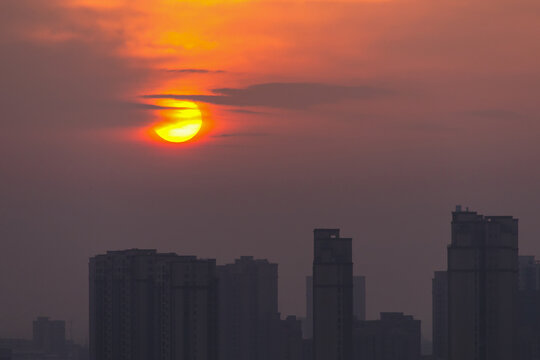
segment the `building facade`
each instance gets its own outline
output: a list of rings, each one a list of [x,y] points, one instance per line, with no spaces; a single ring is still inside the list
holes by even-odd
[[[51,320],[47,317],[39,317],[33,321],[33,342],[36,349],[45,353],[49,354],[64,355],[66,351],[66,338],[65,321],[57,320]]]
[[[518,249],[518,220],[508,216],[483,216],[471,211],[463,211],[459,206],[452,215],[452,241],[448,248],[448,338],[449,360],[505,360],[517,358]]]
[[[304,354],[304,342],[302,336],[302,326],[301,321],[294,316],[289,316],[284,319],[279,321],[279,326],[277,334],[277,341],[279,353],[273,358],[276,360],[303,360]]]
[[[528,291],[535,290],[540,290],[540,262],[535,259],[535,256],[519,256],[519,289],[520,291],[524,290]]]
[[[366,280],[365,276],[353,276],[353,315],[355,319],[361,321],[366,320]]]
[[[258,260],[248,256],[243,256],[232,264],[221,265],[216,268],[219,280],[219,346],[220,360],[274,360],[277,351],[276,344],[279,326],[278,299],[278,265],[264,260]]]
[[[540,359],[540,287],[539,283],[540,277],[540,263],[536,260],[534,256],[519,256],[519,297],[518,316],[519,360],[536,360]]]
[[[433,345],[433,356],[434,360],[446,360],[448,357],[448,279],[446,271],[436,271],[432,280],[432,323]]]
[[[420,360],[421,354],[421,324],[420,320],[416,320],[411,316],[405,315],[402,313],[381,313],[380,320],[362,321],[356,321],[354,331],[354,360]]]
[[[6,349],[0,348],[0,360],[12,360],[12,353],[11,349]]]
[[[352,251],[352,238],[340,238],[339,229],[314,229],[313,290],[313,360],[352,360],[353,297],[353,274]]]
[[[356,320],[366,320],[366,280],[365,276],[354,275],[353,278],[353,315]],[[303,337],[308,339],[313,337],[313,276],[306,276],[306,315],[302,323]]]
[[[162,360],[215,360],[217,356],[217,280],[215,270],[215,260],[204,260],[172,254],[160,254],[153,250],[132,249],[123,251],[113,251],[91,258],[89,265],[90,297],[90,360],[145,360],[149,359]]]
[[[192,256],[179,256],[172,259],[159,261],[156,266],[155,296],[156,302],[154,307],[156,314],[155,323],[157,328],[156,333],[155,359],[164,360],[205,359],[214,360],[218,359],[217,328],[218,317],[216,264],[214,260],[202,260]]]
[[[306,315],[302,325],[303,335],[304,339],[312,339],[313,335],[313,276],[306,276],[306,282],[305,286],[306,290]]]

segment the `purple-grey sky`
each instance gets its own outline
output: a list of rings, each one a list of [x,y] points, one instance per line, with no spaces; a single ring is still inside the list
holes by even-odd
[[[368,316],[374,319],[379,311],[402,311],[420,317],[427,337],[431,328],[431,279],[433,271],[445,268],[451,209],[459,203],[489,215],[512,215],[519,218],[521,253],[540,256],[540,231],[536,225],[540,212],[540,41],[540,3],[535,0],[430,0],[346,1],[278,0],[202,1],[1,0],[0,9],[0,337],[29,337],[32,319],[41,314],[73,322],[73,336],[82,342],[87,336],[87,258],[107,250],[140,247],[217,258],[220,264],[246,254],[279,262],[281,313],[304,315],[304,277],[311,272],[313,227],[341,227],[343,235],[353,237],[355,272],[367,276]],[[203,110],[206,130],[189,143],[165,145],[145,136],[159,116],[164,98],[195,101]]]

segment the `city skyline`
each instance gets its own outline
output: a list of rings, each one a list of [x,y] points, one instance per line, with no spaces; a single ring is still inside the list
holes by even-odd
[[[423,336],[426,340],[431,340],[431,333],[432,331],[431,324],[427,324],[428,321],[431,322],[433,318],[431,316],[426,319],[422,318],[424,324],[422,328]],[[367,320],[373,320],[378,318],[380,312],[384,312],[385,311],[375,310],[370,308],[365,304],[369,302],[370,295],[368,291],[367,300],[362,304],[365,308],[369,308],[368,312],[371,316],[364,318]],[[290,315],[305,316],[306,312],[308,309],[308,305],[304,302],[304,308],[296,313],[289,313],[283,312],[283,308],[279,307],[279,311],[284,316]],[[221,267],[231,263],[217,257],[208,256],[203,258],[208,259],[215,259],[218,265]],[[366,276],[355,271],[354,275],[355,281],[362,279],[362,281],[366,282]],[[308,289],[306,281],[312,276],[308,274],[304,279],[303,289],[302,290],[303,294]],[[253,255],[240,255],[233,259],[233,261],[238,261],[243,258],[253,258]],[[524,256],[520,249],[520,258],[526,259],[530,262],[535,255],[530,255]],[[441,263],[441,266],[437,267],[433,271],[442,273],[444,267]],[[76,339],[82,342],[86,342],[88,338],[84,336]],[[50,314],[44,314],[37,313],[30,316],[44,316]],[[278,291],[280,297],[285,296],[281,292],[281,284],[279,284],[280,291]],[[28,327],[27,333],[31,335],[31,329]],[[181,254],[184,256],[190,257],[196,255],[191,255]],[[118,250],[107,250],[107,252],[114,252]],[[429,275],[431,281],[433,275],[431,272]],[[262,255],[261,259],[267,260],[267,258]],[[399,305],[393,310],[400,310]],[[139,248],[130,248],[134,250],[139,250]],[[430,305],[432,300],[430,292]],[[72,329],[70,329],[70,337],[72,334]],[[68,319],[72,326],[72,320]],[[360,306],[359,304],[355,304],[355,307]],[[468,206],[466,211],[470,211]],[[377,308],[376,303],[374,308]],[[357,266],[362,264],[356,264]],[[391,310],[390,308],[385,310]],[[3,337],[9,337],[8,335]],[[369,284],[369,279],[367,281]],[[460,210],[461,206],[459,206]]]
[[[363,305],[369,310],[366,312],[372,316],[366,317],[366,320],[374,320],[378,319],[380,313],[392,311],[402,311],[407,312],[399,305],[393,308],[388,308],[381,310],[375,310],[370,308],[370,306],[366,306],[366,303],[370,304],[370,291],[367,291],[366,301]],[[423,326],[422,327],[422,333],[423,339],[431,342],[431,337],[433,329],[431,327],[432,317],[426,318],[421,318]],[[297,313],[289,313],[283,312],[282,308],[278,306],[279,313],[281,313],[283,318],[290,315],[300,316],[302,319],[305,315],[307,308],[308,310],[308,305],[304,304],[305,308]],[[211,257],[204,257],[210,259],[215,259],[218,265],[218,267],[222,267],[228,264],[230,264],[223,260],[220,261],[219,257]],[[362,277],[368,284],[370,283],[369,279],[366,280],[364,275],[357,272],[356,270],[354,276],[355,280]],[[238,261],[244,258],[254,258],[250,255],[241,255],[232,260]],[[83,336],[79,338],[75,337],[76,340],[80,342],[85,343],[88,341],[88,337]],[[280,298],[290,296],[289,294],[285,295],[281,292],[282,287],[280,282],[278,294]],[[306,281],[311,275],[308,275],[304,280],[304,286],[306,286],[303,290],[304,294],[307,289],[307,284]],[[523,255],[520,251],[520,258],[524,258],[530,259],[532,256],[534,259],[534,255],[526,256],[521,256]],[[50,314],[33,314],[32,317],[37,316],[41,316],[48,315]],[[192,257],[196,255],[190,255],[182,254],[183,257]],[[70,323],[70,327],[74,326],[71,319],[67,319]],[[431,310],[431,292],[430,295],[430,306],[429,310]],[[114,252],[117,250],[106,250],[109,252]],[[141,249],[135,248],[131,249],[137,251]],[[70,338],[72,335],[72,328],[70,330]],[[263,255],[260,259],[267,259]],[[432,276],[431,272],[429,275],[431,281]],[[440,269],[444,268],[441,263]],[[375,304],[374,308],[379,309]],[[468,206],[466,211],[470,211]],[[5,338],[12,336],[2,336]],[[460,210],[461,212],[461,206],[458,206]],[[357,265],[362,265],[360,264],[354,263]],[[412,315],[418,316],[413,313]],[[438,271],[435,269],[436,273]]]
[[[366,360],[387,358],[419,360],[421,351],[428,355],[421,333],[421,321],[396,309],[380,313],[380,319],[362,319],[365,312],[366,280],[364,276],[353,276],[353,238],[342,238],[338,228],[316,228],[313,232],[313,274],[306,277],[306,309],[313,311],[304,317],[282,315],[278,308],[278,264],[242,255],[233,263],[216,266],[216,260],[146,249],[110,250],[89,259],[90,316],[90,360],[123,359],[203,359],[300,360],[311,359]],[[540,334],[539,310],[540,264],[533,255],[518,255],[518,219],[511,216],[486,216],[458,205],[452,213],[451,241],[448,245],[448,270],[434,272],[432,287],[433,323],[433,360],[448,360],[468,358],[492,359],[495,354],[502,359],[532,360],[539,351],[536,336]],[[67,360],[84,360],[84,350],[66,337],[66,322],[40,316],[33,323],[33,343],[22,339],[0,339],[0,345],[14,348],[15,359],[26,351],[54,355]]]
[[[365,280],[361,277],[353,277],[352,239],[340,237],[340,229],[313,229],[313,245],[314,251],[311,281],[306,281],[307,306],[313,312],[304,318],[293,316],[282,317],[278,310],[278,264],[244,255],[231,264],[216,266],[216,260],[158,252],[152,249],[131,249],[96,255],[89,260],[90,317],[90,360],[145,360],[149,359],[176,360],[238,360],[380,360],[390,357],[395,360],[421,360],[421,322],[401,312],[383,312],[378,320],[365,321],[363,309],[357,307],[365,302]],[[305,332],[308,324],[313,328]]]

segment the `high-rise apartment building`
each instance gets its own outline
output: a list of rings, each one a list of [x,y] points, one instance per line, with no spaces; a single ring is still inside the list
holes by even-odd
[[[365,276],[353,276],[353,315],[356,320],[362,321],[366,320],[366,280]]]
[[[434,360],[446,360],[448,357],[448,279],[446,271],[436,271],[432,280],[432,323],[433,345],[433,356]]]
[[[57,320],[51,320],[47,317],[39,317],[33,321],[33,343],[36,349],[45,353],[59,355],[64,354],[66,350],[66,338],[65,321]]]
[[[154,342],[155,330],[153,326],[155,321],[154,312],[154,272],[158,256],[155,250],[146,250],[135,249],[123,251],[110,251],[103,255],[98,255],[91,259],[89,264],[90,308],[90,360],[144,360],[154,356]]]
[[[278,350],[276,342],[279,325],[278,300],[278,265],[264,260],[257,260],[249,256],[243,256],[232,264],[221,265],[217,267],[219,282],[219,346],[220,360],[273,360]]]
[[[365,276],[353,276],[353,315],[356,320],[366,320],[366,280]],[[312,338],[313,334],[313,276],[306,276],[306,315],[303,321],[302,327],[303,333],[303,337],[307,339]]]
[[[519,303],[518,310],[519,360],[535,360],[540,359],[540,288],[539,284],[540,278],[540,263],[536,261],[534,256],[519,256]]]
[[[280,351],[274,359],[285,360],[303,360],[304,352],[301,323],[295,316],[288,316],[287,318],[279,321],[277,335],[277,349]]]
[[[172,259],[157,262],[156,267],[155,296],[156,302],[155,306],[156,342],[156,359],[163,360],[186,360],[190,359],[213,360],[218,359],[217,337],[218,305],[216,267],[215,260],[203,260],[190,256],[179,256]]]
[[[460,206],[453,212],[452,227],[452,240],[448,248],[448,315],[449,329],[448,338],[449,360],[508,360],[517,358],[518,245],[518,220],[510,216],[483,216],[467,210],[463,212]]]
[[[535,256],[519,256],[519,290],[524,290],[528,291],[533,290],[540,290],[540,262],[535,259]]]
[[[313,276],[307,276],[305,284],[306,292],[306,315],[302,325],[303,337],[310,340],[313,336]]]
[[[340,238],[339,229],[314,229],[313,290],[313,360],[352,360],[353,299],[353,274],[352,251],[352,238]]]
[[[12,358],[12,353],[11,349],[4,349],[0,348],[0,360],[11,360]]]
[[[203,260],[188,256],[179,256],[173,253],[159,254],[154,250],[134,250],[114,251],[91,258],[89,263],[90,297],[90,360],[215,360],[217,356],[217,281],[215,271],[215,260]]]
[[[402,313],[381,313],[380,320],[360,321],[355,321],[354,334],[354,360],[420,360],[421,352],[421,324],[420,320],[416,320],[411,316],[405,315]]]

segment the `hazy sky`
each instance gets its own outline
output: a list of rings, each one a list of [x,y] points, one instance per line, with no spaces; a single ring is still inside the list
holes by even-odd
[[[540,2],[534,0],[394,0],[383,1],[233,0],[0,0],[0,337],[30,336],[32,319],[41,314],[73,322],[73,335],[80,341],[87,338],[87,258],[107,250],[141,247],[214,258],[223,263],[245,254],[279,262],[281,313],[304,315],[305,309],[304,277],[311,272],[313,227],[341,227],[343,235],[353,237],[355,272],[367,276],[368,316],[375,319],[379,311],[402,311],[422,318],[425,335],[431,332],[431,273],[446,266],[446,247],[450,237],[450,212],[457,203],[490,215],[514,215],[520,219],[520,252],[540,256],[540,189]],[[160,115],[156,107],[163,97],[194,100],[204,112],[204,131],[190,143],[170,145],[154,141],[146,134]]]

